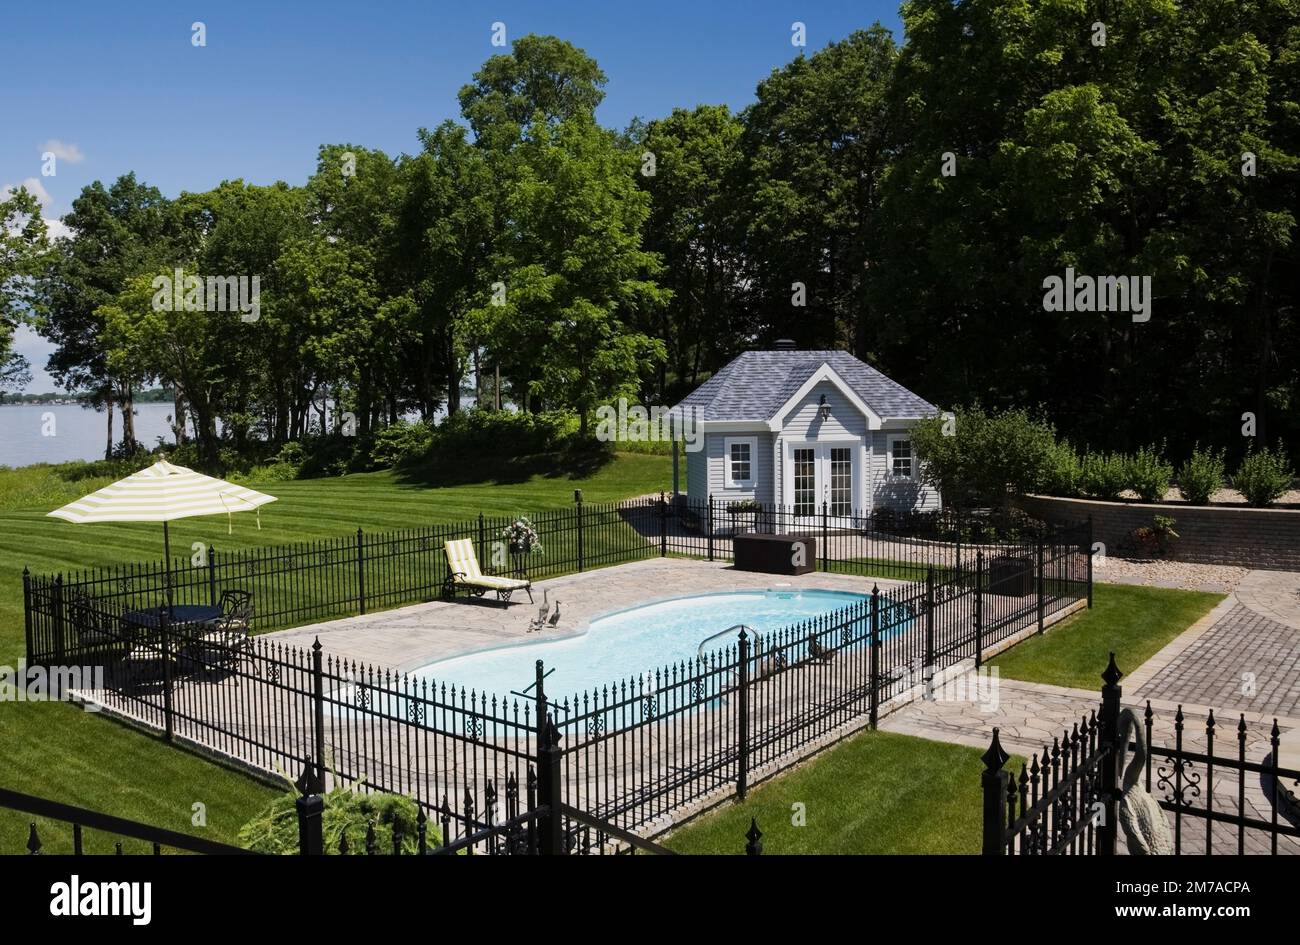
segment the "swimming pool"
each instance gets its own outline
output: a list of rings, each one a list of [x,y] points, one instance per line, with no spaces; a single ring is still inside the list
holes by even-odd
[[[416,670],[413,676],[501,695],[524,689],[535,681],[535,660],[542,659],[549,674],[546,680],[546,690],[554,699],[634,678],[684,660],[694,660],[703,640],[740,623],[757,631],[760,636],[868,599],[866,594],[815,589],[777,590],[712,593],[655,602],[595,618],[584,635],[558,640],[546,640],[544,630],[528,642],[437,661]],[[736,644],[735,634],[726,634],[708,643],[705,653]]]

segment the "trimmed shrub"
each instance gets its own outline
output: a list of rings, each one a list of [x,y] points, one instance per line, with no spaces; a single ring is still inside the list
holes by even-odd
[[[1083,457],[1081,464],[1080,486],[1083,492],[1090,497],[1105,500],[1116,500],[1129,485],[1129,473],[1127,460],[1122,453],[1089,453]]]
[[[1234,487],[1239,490],[1251,506],[1266,507],[1288,490],[1294,475],[1280,442],[1275,449],[1252,450],[1246,454],[1233,478]]]
[[[350,850],[363,850],[368,824],[374,822],[378,853],[392,854],[394,827],[401,834],[403,854],[418,854],[417,820],[419,808],[411,797],[382,793],[364,793],[341,787],[322,795],[325,804],[322,819],[325,853],[337,854],[341,837],[346,833]],[[241,845],[259,853],[279,855],[295,855],[299,853],[298,821],[295,803],[298,792],[291,790],[278,797],[240,828],[238,838]],[[427,844],[431,847],[440,845],[439,833],[432,824],[427,824]]]
[[[1065,497],[1077,497],[1081,492],[1082,468],[1080,458],[1067,439],[1057,444],[1051,452],[1048,479],[1045,489],[1053,495]]]
[[[1170,486],[1173,474],[1173,466],[1163,457],[1163,451],[1152,446],[1141,448],[1126,460],[1128,485],[1143,501],[1151,503],[1163,501]]]
[[[422,459],[433,444],[433,430],[428,424],[418,421],[402,421],[379,429],[374,435],[370,450],[370,463],[379,468],[393,468]]]
[[[977,405],[957,410],[954,419],[938,416],[919,421],[912,429],[912,438],[926,483],[940,489],[946,504],[959,508],[1004,504],[1010,495],[1039,491],[1050,486],[1056,447],[1055,432],[1050,423],[1036,418],[1024,409],[989,411]]]
[[[1198,444],[1189,458],[1178,470],[1178,487],[1185,500],[1193,504],[1202,505],[1207,504],[1215,492],[1223,486],[1225,472],[1224,450],[1215,451],[1211,448],[1201,449]]]

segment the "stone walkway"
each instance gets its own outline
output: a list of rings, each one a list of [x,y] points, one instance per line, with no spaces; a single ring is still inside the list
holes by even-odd
[[[1251,711],[1300,718],[1300,631],[1257,613],[1236,602],[1220,620],[1161,661],[1164,665],[1134,683],[1134,692],[1141,697],[1213,706],[1222,711]]]

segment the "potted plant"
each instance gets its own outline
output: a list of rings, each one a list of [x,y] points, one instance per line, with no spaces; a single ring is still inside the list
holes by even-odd
[[[1135,549],[1139,555],[1150,558],[1171,556],[1173,544],[1179,537],[1178,533],[1174,530],[1175,520],[1169,516],[1155,515],[1151,526],[1138,527],[1132,534]]]
[[[745,531],[752,532],[757,531],[758,518],[763,509],[762,504],[756,500],[751,498],[732,502],[726,507],[732,518],[732,530],[735,535]]]
[[[529,555],[542,553],[542,546],[535,526],[527,516],[520,516],[502,530],[501,537],[505,540],[514,565],[514,572],[521,573],[526,572],[526,560]]]

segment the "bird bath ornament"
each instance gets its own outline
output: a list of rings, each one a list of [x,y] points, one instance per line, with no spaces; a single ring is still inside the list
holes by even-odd
[[[1117,767],[1123,771],[1122,792],[1118,805],[1118,817],[1131,855],[1171,855],[1175,852],[1172,836],[1163,811],[1158,803],[1139,781],[1147,761],[1148,751],[1142,726],[1135,712],[1127,708],[1122,710],[1119,721]],[[1136,751],[1126,767],[1125,762],[1131,733],[1136,743]]]

